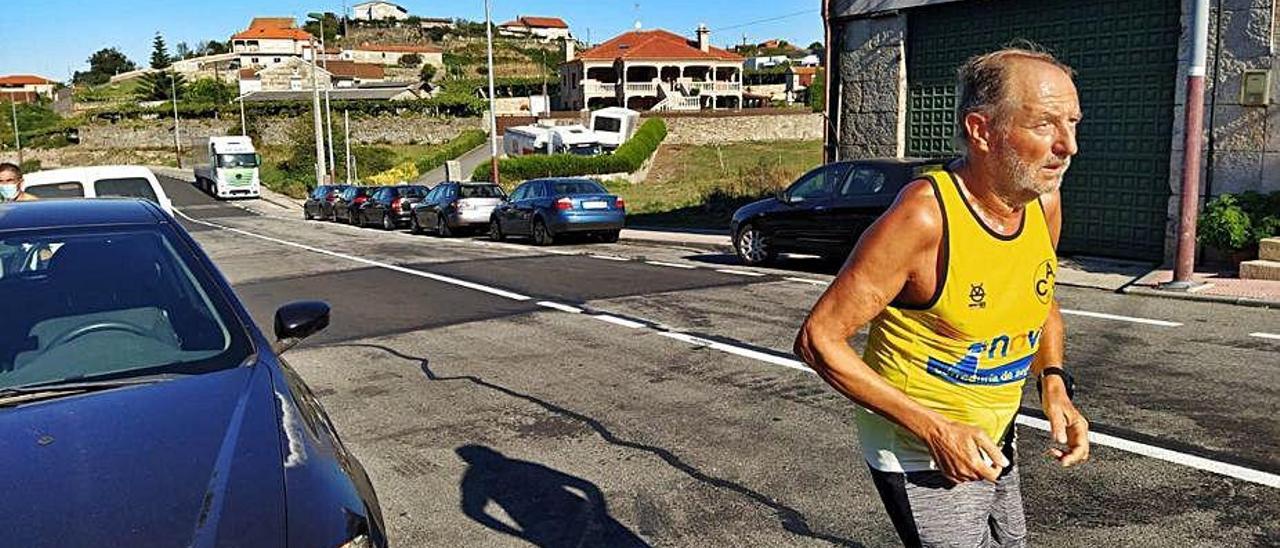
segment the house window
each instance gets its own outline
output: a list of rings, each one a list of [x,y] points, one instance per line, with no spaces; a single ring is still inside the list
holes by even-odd
[[[275,57],[273,60],[273,62],[278,64],[279,63],[281,62],[281,58],[279,57]]]
[[[255,57],[254,57],[252,58],[251,59],[251,63],[255,64],[259,64],[259,58]]]
[[[295,76],[290,78],[290,91],[302,91],[302,80],[300,76]]]

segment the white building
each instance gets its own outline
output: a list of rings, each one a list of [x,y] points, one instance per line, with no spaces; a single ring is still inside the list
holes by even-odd
[[[561,101],[567,109],[595,109],[612,106],[621,106],[637,110],[692,110],[742,107],[742,56],[709,45],[710,30],[700,25],[695,41],[665,30],[638,30],[625,33],[579,55],[573,55],[573,41],[566,41],[566,62],[561,65]]]
[[[283,63],[292,58],[310,59],[313,36],[296,26],[295,21],[291,18],[254,18],[248,29],[232,36],[232,50],[239,58],[241,68],[256,67],[266,67]]]
[[[744,63],[745,70],[761,70],[778,66],[791,60],[787,55],[774,55],[772,56],[756,56],[747,58]]]
[[[408,10],[394,3],[380,0],[374,0],[353,5],[353,19],[373,21],[378,20],[407,20],[409,16]]]
[[[322,90],[332,85],[333,76],[322,67],[315,67],[313,81],[313,68],[310,62],[298,57],[289,57],[284,61],[269,67],[257,68],[252,67],[239,69],[239,91],[242,95],[250,92],[309,91],[313,89],[313,82],[317,83]]]
[[[9,75],[0,77],[0,99],[21,103],[34,102],[40,97],[44,97],[48,99],[53,99],[57,82],[35,75]]]
[[[529,37],[540,38],[545,41],[561,40],[572,38],[569,27],[565,21],[559,18],[551,17],[527,16],[520,16],[514,20],[498,25],[499,35],[514,37]]]

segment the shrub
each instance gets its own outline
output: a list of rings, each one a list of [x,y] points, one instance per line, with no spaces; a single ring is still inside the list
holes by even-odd
[[[1222,251],[1231,252],[1242,250],[1248,245],[1252,229],[1249,217],[1240,206],[1236,197],[1228,193],[1216,197],[1208,203],[1199,218],[1197,228],[1197,238],[1200,242],[1214,247]]]
[[[666,124],[659,118],[651,118],[643,123],[634,136],[621,146],[612,154],[589,157],[564,154],[520,156],[502,159],[499,163],[499,174],[504,181],[525,180],[542,177],[562,177],[611,173],[630,173],[638,170],[655,151],[666,135]],[[479,166],[473,171],[472,180],[487,181],[491,179],[491,169],[488,163]]]
[[[465,130],[440,149],[419,159],[415,163],[419,173],[426,173],[441,166],[446,162],[454,159],[486,142],[488,134],[481,130]]]

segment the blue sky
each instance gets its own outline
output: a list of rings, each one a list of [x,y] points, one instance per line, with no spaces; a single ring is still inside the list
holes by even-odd
[[[153,33],[162,31],[171,49],[178,42],[194,43],[211,39],[224,40],[245,27],[253,16],[303,16],[310,11],[342,12],[342,1],[324,0],[39,0],[22,2],[15,0],[0,15],[0,74],[34,73],[56,80],[68,80],[71,71],[87,69],[86,58],[102,47],[117,47],[136,63],[144,66],[149,58]],[[776,37],[804,45],[823,39],[819,0],[639,0],[638,16],[644,28],[663,28],[689,35],[700,22],[713,29],[712,42],[717,45],[742,42],[744,32],[749,43]],[[493,0],[493,18],[499,22],[521,15],[547,15],[563,17],[581,39],[589,35],[597,43],[631,28],[637,18],[636,0]],[[415,15],[465,18],[478,21],[483,18],[483,0],[403,0],[398,3]]]

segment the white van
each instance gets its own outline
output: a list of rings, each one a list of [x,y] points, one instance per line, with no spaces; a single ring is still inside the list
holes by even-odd
[[[633,110],[619,107],[608,107],[591,112],[591,129],[604,150],[611,151],[616,149],[632,137],[638,128],[641,113]]]
[[[115,197],[143,198],[158,204],[166,213],[173,214],[172,203],[149,168],[138,166],[92,166],[39,171],[23,175],[23,188],[25,192],[41,199]]]

